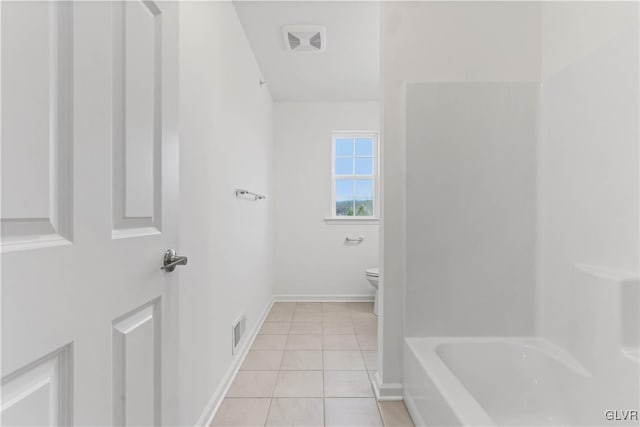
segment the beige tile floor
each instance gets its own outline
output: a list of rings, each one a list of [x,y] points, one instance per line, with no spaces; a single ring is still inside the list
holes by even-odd
[[[377,319],[372,313],[373,303],[308,303],[283,302],[274,304],[218,411],[211,426],[345,426],[372,427],[376,426],[399,427],[414,426],[403,402],[376,402],[371,384],[371,378],[375,374],[377,361]]]

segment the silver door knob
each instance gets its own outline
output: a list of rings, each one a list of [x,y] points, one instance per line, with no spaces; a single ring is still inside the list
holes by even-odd
[[[163,265],[160,269],[168,272],[172,272],[177,265],[186,265],[189,259],[185,256],[180,256],[176,255],[176,251],[172,249],[168,249],[165,253],[163,259]]]

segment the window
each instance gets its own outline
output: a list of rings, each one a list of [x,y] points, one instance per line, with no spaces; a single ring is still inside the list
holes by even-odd
[[[351,133],[341,132],[333,134],[332,180],[333,190],[332,210],[334,217],[373,218],[377,213],[377,196],[377,133]]]

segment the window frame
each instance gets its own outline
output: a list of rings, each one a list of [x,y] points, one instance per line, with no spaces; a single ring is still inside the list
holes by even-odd
[[[377,131],[333,131],[331,141],[332,148],[331,153],[331,217],[326,220],[370,222],[378,220],[379,204],[379,146],[378,141],[379,135]],[[370,216],[337,216],[336,211],[336,182],[340,179],[352,179],[356,180],[361,179],[372,179],[373,214]],[[343,138],[372,138],[372,175],[355,175],[355,169],[353,175],[336,175],[336,144],[337,140]]]

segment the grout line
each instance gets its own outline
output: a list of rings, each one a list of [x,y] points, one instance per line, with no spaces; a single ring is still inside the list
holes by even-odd
[[[323,426],[327,427],[326,426],[326,398],[323,398]]]
[[[271,397],[269,403],[264,422],[264,426],[266,427],[269,417],[272,403],[273,401],[273,397]],[[274,387],[275,389],[275,384]]]
[[[377,408],[381,423],[382,423],[383,427],[385,426],[385,423],[380,406],[380,402],[376,399],[375,398],[376,404],[376,408]],[[374,393],[375,395],[375,392]]]

